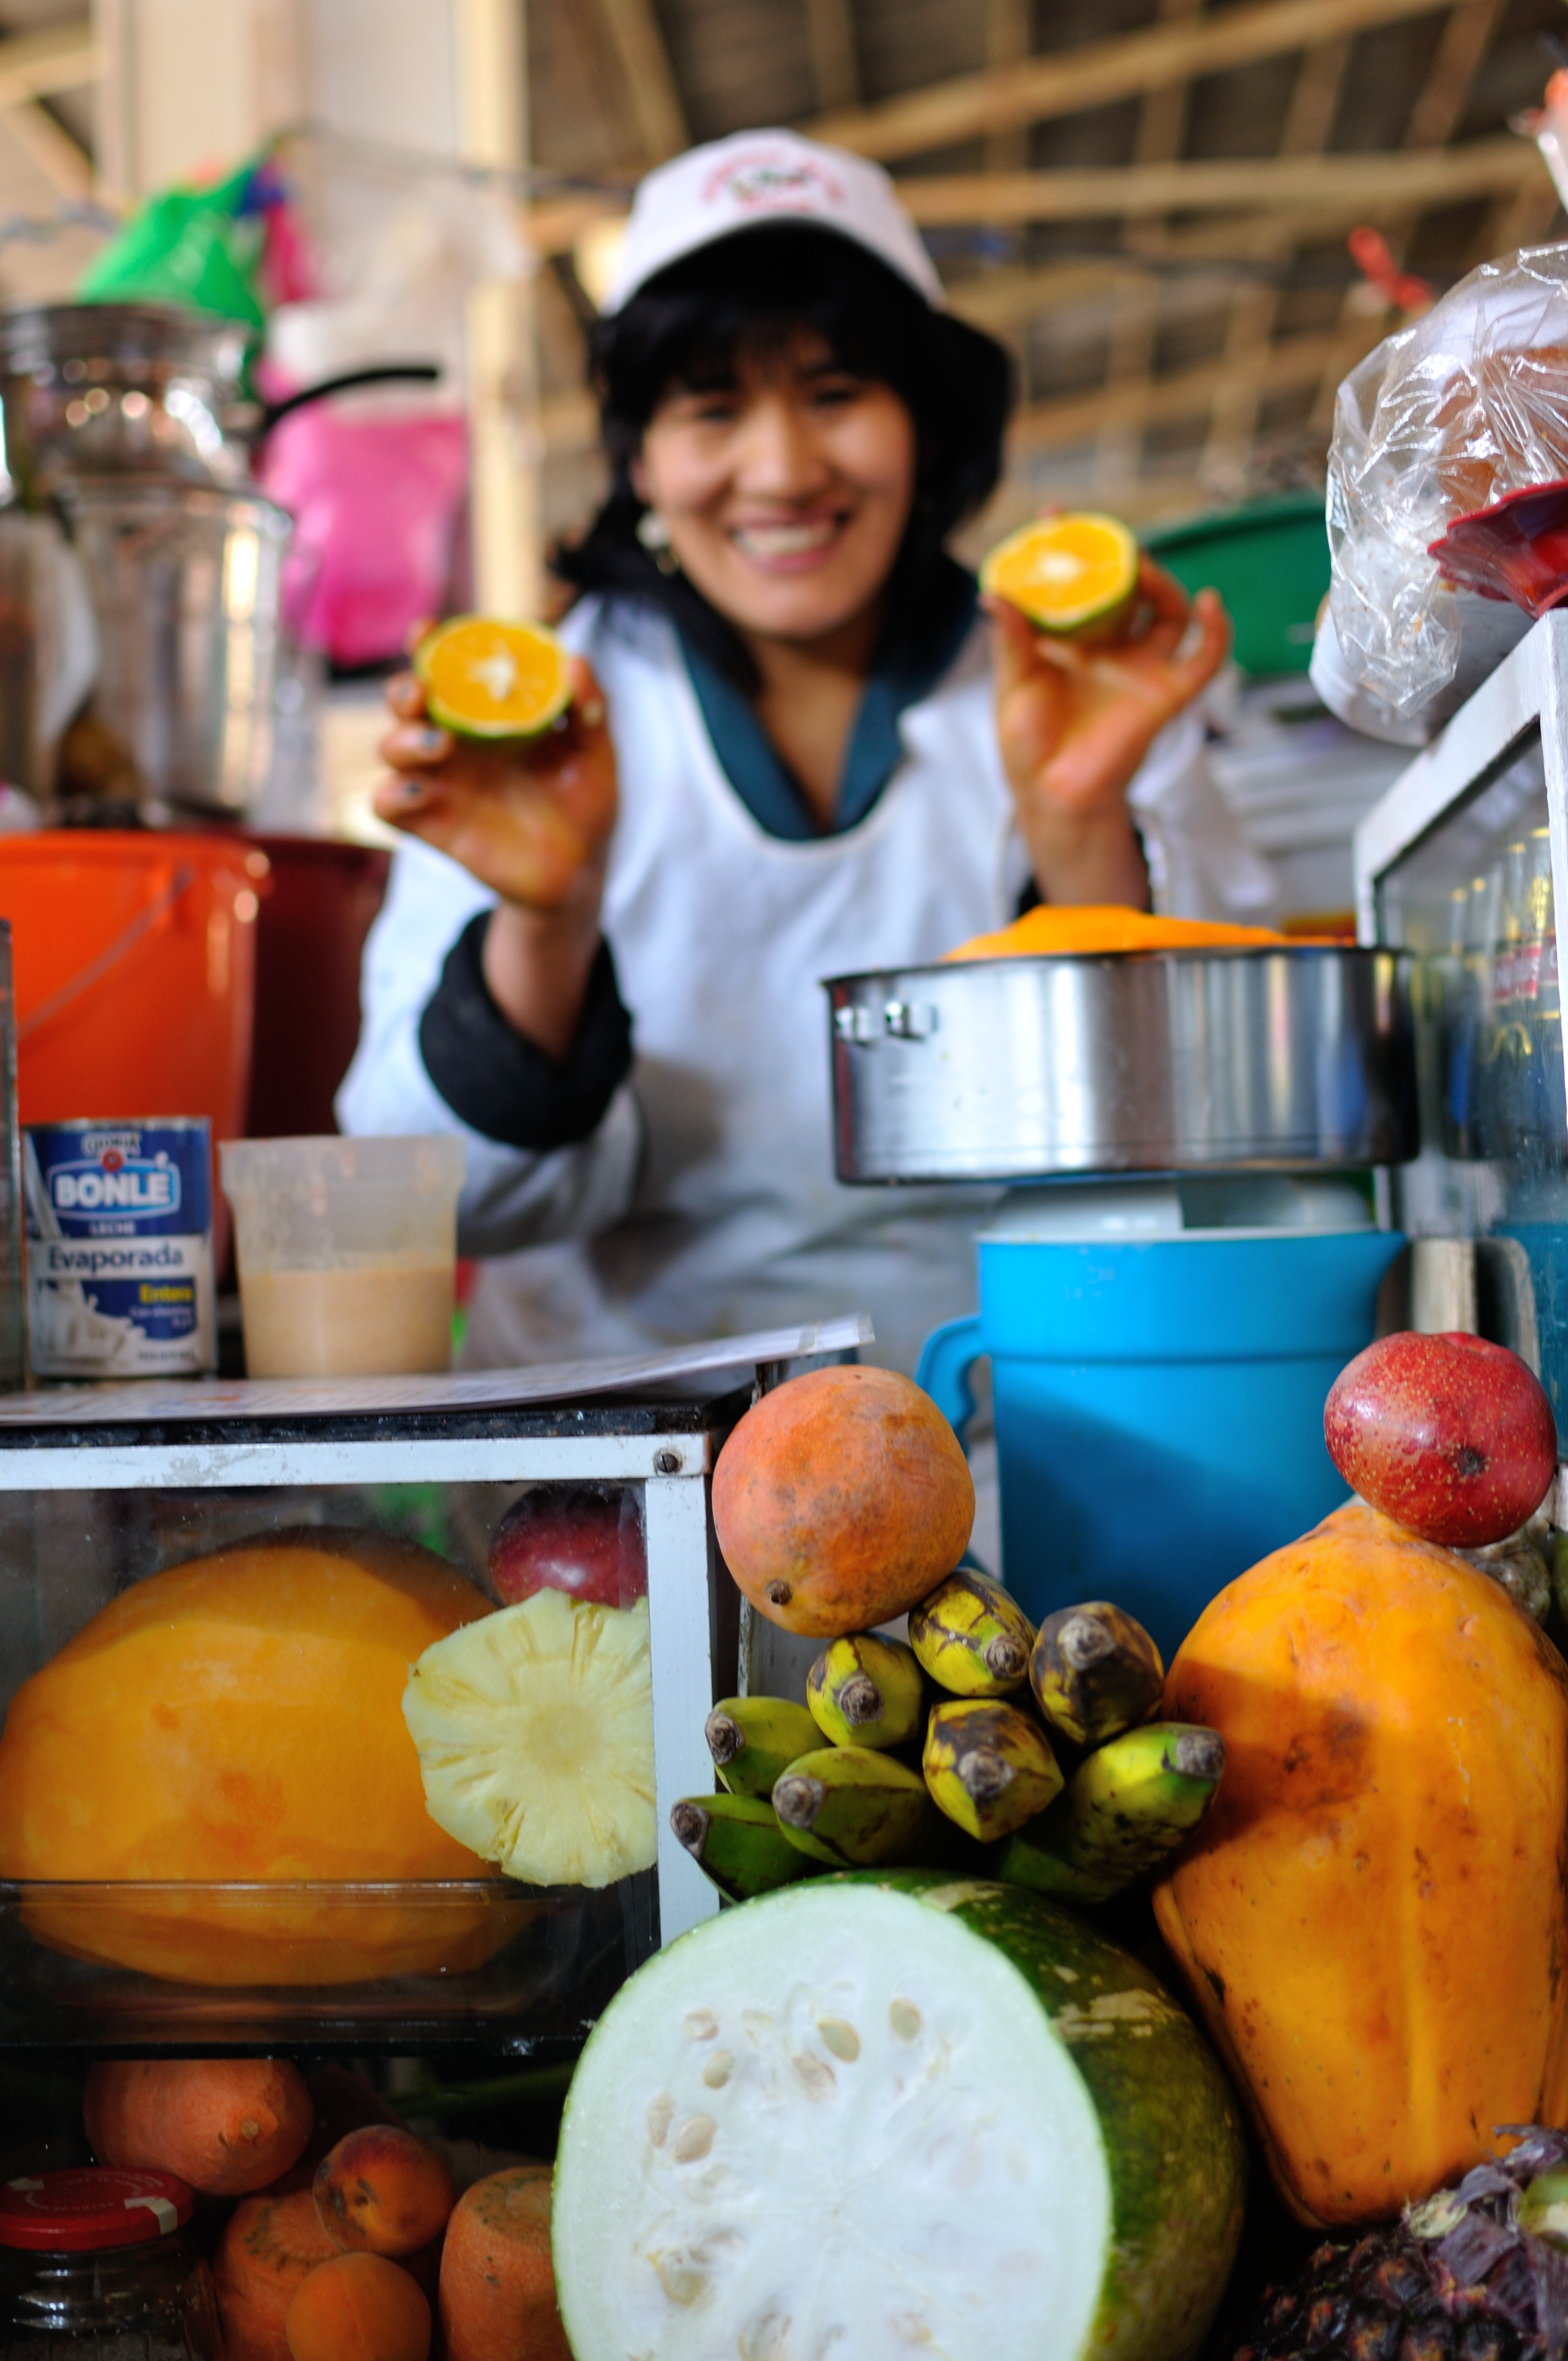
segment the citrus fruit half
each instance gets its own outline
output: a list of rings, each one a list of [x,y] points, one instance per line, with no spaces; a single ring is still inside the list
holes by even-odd
[[[1119,906],[1062,906],[1040,905],[1004,929],[974,937],[944,956],[949,961],[1011,957],[1099,954],[1136,950],[1214,948],[1264,949],[1286,946],[1290,938],[1269,929],[1221,922],[1195,920],[1148,913]]]
[[[1131,603],[1138,582],[1138,547],[1131,532],[1116,519],[1099,513],[1068,512],[1036,521],[1010,535],[988,555],[980,569],[981,590],[1014,604],[1042,631],[1072,637],[1115,625]]]
[[[432,721],[457,735],[488,740],[532,737],[550,727],[566,710],[571,696],[565,651],[552,631],[533,623],[465,615],[440,624],[421,642],[412,659]]]

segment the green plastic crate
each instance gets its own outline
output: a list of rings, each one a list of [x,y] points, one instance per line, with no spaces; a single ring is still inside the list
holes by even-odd
[[[1306,671],[1310,663],[1317,609],[1330,583],[1330,556],[1321,495],[1303,492],[1283,495],[1148,532],[1141,537],[1146,549],[1190,592],[1211,586],[1220,593],[1234,623],[1234,658],[1243,670],[1254,676]]]

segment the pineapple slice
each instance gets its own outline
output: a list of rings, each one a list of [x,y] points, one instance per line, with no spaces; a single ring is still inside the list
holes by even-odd
[[[534,1884],[600,1887],[655,1863],[656,1843],[649,1611],[646,1598],[626,1609],[586,1603],[553,1589],[472,1622],[428,1647],[412,1668],[403,1697],[403,1713],[418,1753],[428,1810],[440,1828],[516,1879]]]

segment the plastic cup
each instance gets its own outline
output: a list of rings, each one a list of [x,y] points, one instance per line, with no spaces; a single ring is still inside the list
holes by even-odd
[[[219,1151],[223,1185],[233,1209],[247,1372],[252,1378],[369,1376],[443,1370],[449,1367],[455,1301],[456,1210],[466,1163],[463,1143],[450,1137],[329,1137],[222,1142]]]

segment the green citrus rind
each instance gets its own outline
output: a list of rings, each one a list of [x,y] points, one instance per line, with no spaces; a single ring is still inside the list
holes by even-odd
[[[1023,612],[1038,631],[1066,641],[1112,637],[1131,611],[1137,597],[1138,553],[1135,539],[1120,521],[1100,512],[1085,511],[1072,519],[1101,527],[1124,544],[1128,555],[1128,577],[1124,588],[1108,598],[1100,596],[1077,608],[1061,608],[1047,614],[1014,589],[1004,588],[1000,579],[1006,559],[1041,531],[1041,522],[1028,523],[1006,537],[985,555],[980,569],[980,586],[984,595],[1002,598]]]

